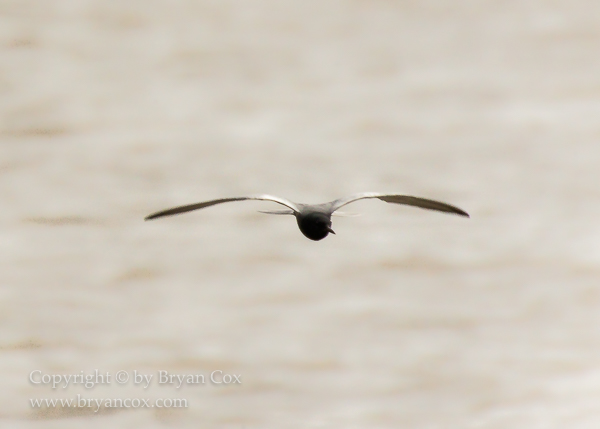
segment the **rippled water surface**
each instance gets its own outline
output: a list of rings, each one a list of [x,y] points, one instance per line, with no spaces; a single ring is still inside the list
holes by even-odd
[[[599,3],[591,1],[273,1],[4,1],[0,1],[0,332],[1,426],[15,428],[390,428],[595,429],[600,427],[600,144],[600,30],[598,26]],[[158,209],[218,197],[267,192],[301,202],[322,202],[360,191],[400,192],[448,201],[471,212],[470,220],[374,201],[357,202],[344,209],[362,216],[333,218],[336,235],[314,243],[302,237],[293,218],[256,213],[280,208],[265,202],[236,203],[146,223],[142,217]],[[186,399],[188,408],[31,407],[33,398],[75,398]],[[91,374],[97,369],[114,377],[120,371],[154,376],[149,387],[115,380],[89,389],[79,384],[57,388],[28,381],[31,374]],[[204,384],[159,384],[159,373],[206,376]],[[216,385],[208,378],[213,371],[240,376],[241,384]]]

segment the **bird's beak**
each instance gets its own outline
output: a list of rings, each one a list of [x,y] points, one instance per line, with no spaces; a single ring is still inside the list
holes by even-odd
[[[335,232],[330,228],[332,227],[327,227],[327,229],[329,232],[330,233],[334,234],[335,236]]]

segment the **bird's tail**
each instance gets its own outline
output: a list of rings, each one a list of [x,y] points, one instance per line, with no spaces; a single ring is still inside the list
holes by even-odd
[[[292,210],[280,210],[276,211],[259,211],[260,213],[278,215],[290,215],[294,214],[294,211]]]
[[[355,213],[343,212],[335,211],[332,215],[332,216],[347,217],[357,217],[362,215],[359,213]]]

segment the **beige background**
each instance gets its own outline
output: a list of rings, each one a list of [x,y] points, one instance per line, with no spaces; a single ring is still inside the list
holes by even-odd
[[[600,146],[600,4],[596,1],[409,1],[272,1],[48,1],[0,0],[0,377],[1,381],[0,426],[9,428],[454,428],[600,428]],[[372,201],[356,203],[346,209],[363,216],[333,219],[337,235],[316,243],[303,238],[292,218],[261,215],[256,210],[279,208],[269,203],[236,203],[146,224],[141,219],[154,210],[216,197],[268,192],[302,202],[322,202],[359,191],[393,191],[441,199],[469,210],[472,220]],[[102,372],[167,370],[179,374],[209,373],[217,369],[242,375],[242,386],[136,387],[132,385],[58,389],[28,383],[31,370],[71,375],[98,368]],[[29,398],[71,398],[78,394],[92,398],[187,398],[188,409],[103,410],[31,409]]]

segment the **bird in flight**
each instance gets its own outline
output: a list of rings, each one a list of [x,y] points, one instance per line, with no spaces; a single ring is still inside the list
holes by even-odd
[[[271,201],[287,207],[287,210],[273,211],[262,211],[262,213],[282,215],[295,215],[300,231],[308,238],[315,241],[323,239],[330,233],[335,234],[332,229],[331,215],[340,208],[350,203],[358,200],[376,198],[386,202],[407,205],[469,217],[468,213],[459,208],[446,203],[412,196],[369,192],[364,192],[329,202],[315,205],[295,203],[286,199],[266,194],[218,199],[188,205],[180,206],[154,213],[144,219],[149,220],[161,217],[179,214],[227,202],[250,200],[258,200]]]

